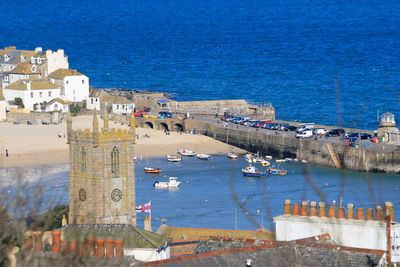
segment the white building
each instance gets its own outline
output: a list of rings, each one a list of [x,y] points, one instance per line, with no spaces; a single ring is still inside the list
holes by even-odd
[[[60,69],[69,69],[69,65],[68,58],[64,53],[64,49],[58,49],[56,53],[51,50],[46,50],[45,57],[46,55],[46,61],[44,65],[44,75],[45,77],[57,70]]]
[[[30,80],[36,80],[41,79],[42,76],[40,67],[38,65],[34,64],[21,64],[17,66],[14,69],[9,72],[8,71],[8,76],[4,76],[3,81],[3,88],[19,80],[25,79]]]
[[[55,98],[60,98],[60,88],[56,85],[47,80],[19,80],[5,87],[3,91],[4,98],[9,102],[13,102],[17,97],[21,98],[25,107],[31,110],[41,111],[45,110],[45,105]]]
[[[68,111],[69,109],[68,102],[65,101],[59,98],[56,98],[47,103],[46,107],[46,111],[49,112],[55,112],[60,111],[63,113],[69,112]]]
[[[122,100],[124,101],[116,101],[116,103],[113,103],[112,106],[112,113],[118,114],[121,115],[131,114],[135,107],[135,104],[127,99]]]
[[[0,121],[2,121],[6,120],[6,102],[2,92],[2,90],[0,87]]]
[[[59,69],[47,75],[52,83],[58,85],[61,89],[60,95],[63,100],[74,102],[80,102],[87,99],[89,95],[89,78],[86,76],[80,73],[75,69]]]

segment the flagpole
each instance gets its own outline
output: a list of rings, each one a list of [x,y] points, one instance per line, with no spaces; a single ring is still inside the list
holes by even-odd
[[[237,216],[236,207],[235,210],[235,230],[237,230]]]

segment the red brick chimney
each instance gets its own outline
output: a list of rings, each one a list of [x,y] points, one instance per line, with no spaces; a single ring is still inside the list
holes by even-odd
[[[367,208],[366,211],[366,220],[369,221],[373,221],[374,219],[373,208]]]
[[[329,206],[328,209],[328,217],[331,218],[335,218],[336,216],[336,207],[334,206]]]
[[[317,203],[315,201],[311,201],[310,204],[310,216],[314,217],[317,216]]]
[[[364,208],[357,208],[357,214],[356,219],[359,220],[364,220]]]
[[[376,206],[376,221],[383,221],[384,219],[383,214],[383,210],[381,206]]]
[[[308,216],[308,202],[306,201],[302,201],[300,213],[300,216]]]
[[[344,207],[338,207],[337,212],[338,210],[338,218],[341,219],[345,219],[345,211]]]
[[[293,215],[295,216],[299,216],[300,212],[300,209],[299,204],[294,204],[293,207]]]

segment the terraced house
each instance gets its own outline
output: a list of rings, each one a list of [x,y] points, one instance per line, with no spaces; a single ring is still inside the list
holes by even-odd
[[[38,47],[33,50],[18,50],[13,45],[0,50],[0,89],[4,98],[6,109],[23,107],[32,111],[57,111],[68,112],[68,103],[75,102],[80,102],[87,99],[89,95],[89,78],[73,69],[69,69],[68,57],[64,54],[64,50],[58,49],[55,53],[51,50],[43,51],[41,47]]]

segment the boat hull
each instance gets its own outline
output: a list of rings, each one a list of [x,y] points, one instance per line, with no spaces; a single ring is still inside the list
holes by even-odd
[[[253,173],[243,172],[242,170],[243,175],[249,177],[259,177],[266,176],[266,174],[264,173]]]

